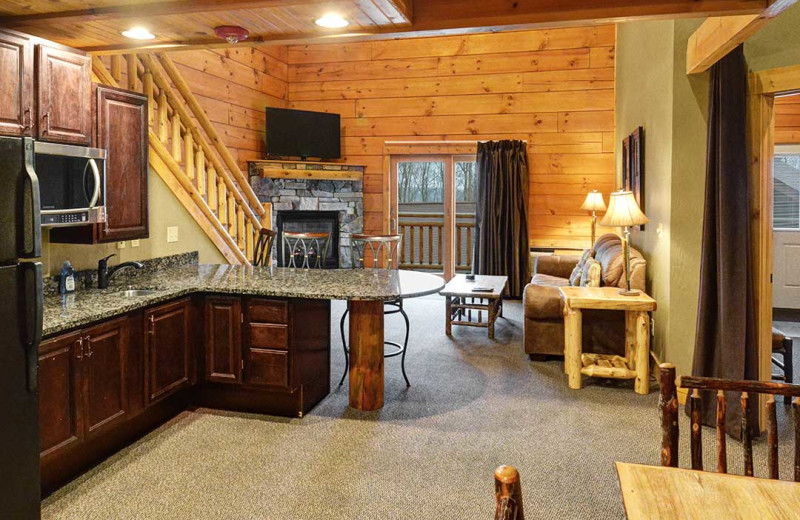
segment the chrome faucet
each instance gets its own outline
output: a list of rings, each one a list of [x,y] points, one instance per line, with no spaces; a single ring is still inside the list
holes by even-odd
[[[108,266],[108,260],[116,255],[112,254],[98,261],[98,288],[103,289],[107,288],[110,280],[118,271],[124,268],[131,267],[138,269],[142,269],[144,266],[142,263],[133,261],[122,263],[110,268]]]

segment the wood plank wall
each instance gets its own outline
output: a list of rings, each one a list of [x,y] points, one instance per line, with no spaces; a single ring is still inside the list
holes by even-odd
[[[532,246],[586,247],[590,234],[589,217],[578,209],[588,191],[595,188],[607,194],[614,189],[614,65],[615,27],[603,26],[353,43],[289,46],[288,51],[288,105],[294,108],[335,112],[342,115],[344,152],[348,162],[365,164],[365,228],[368,233],[382,231],[383,142],[389,140],[451,140],[528,139],[531,176],[530,205],[530,236]]]
[[[776,98],[775,103],[775,144],[800,144],[800,94],[794,94],[794,95]]]
[[[247,172],[247,161],[264,159],[265,155],[265,106],[286,107],[288,88],[287,82],[288,68],[286,60],[287,50],[286,46],[263,46],[259,47],[244,47],[210,50],[170,52],[170,56],[222,137],[225,143],[234,154],[243,171]]]

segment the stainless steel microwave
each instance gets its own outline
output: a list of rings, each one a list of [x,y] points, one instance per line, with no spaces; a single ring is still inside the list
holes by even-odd
[[[105,168],[106,150],[95,148],[41,142],[37,141],[34,145],[34,168],[39,181],[41,208],[41,224],[48,227],[80,225],[105,222],[105,210],[103,204],[105,197]]]

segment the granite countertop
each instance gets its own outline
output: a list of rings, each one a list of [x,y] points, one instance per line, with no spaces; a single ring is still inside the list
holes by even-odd
[[[107,289],[84,289],[66,296],[56,295],[45,296],[44,303],[43,336],[47,336],[109,318],[193,293],[211,293],[335,300],[374,300],[383,301],[435,293],[442,289],[444,281],[433,275],[408,271],[369,269],[306,270],[298,269],[220,265],[189,265],[169,267],[114,283]],[[156,290],[152,295],[125,298],[120,292],[129,288]]]

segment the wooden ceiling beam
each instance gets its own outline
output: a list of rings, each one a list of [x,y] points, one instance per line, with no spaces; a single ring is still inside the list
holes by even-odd
[[[84,23],[88,22],[131,19],[146,19],[151,17],[212,12],[270,8],[311,4],[314,0],[167,0],[165,1],[143,4],[123,4],[113,6],[20,15],[0,16],[0,27],[24,27],[28,28],[48,25],[58,22],[77,22]],[[341,3],[345,0],[332,0],[336,3]]]
[[[765,10],[758,14],[708,18],[689,38],[687,50],[687,74],[697,74],[708,70],[711,66],[764,27],[771,20],[797,2],[797,0],[778,0],[772,2]]]
[[[722,15],[759,15],[772,4],[767,0],[603,0],[455,0],[372,0],[387,15],[402,16],[390,26],[363,28],[351,33],[346,30],[288,34],[251,34],[251,39],[237,45],[284,44],[402,38],[537,28],[562,27],[593,23],[602,24],[637,19],[717,16]],[[33,34],[63,20],[88,22],[132,17],[144,24],[170,14],[252,10],[279,6],[308,4],[312,0],[173,0],[148,4],[128,5],[55,13],[13,16],[0,19],[0,26],[13,26]],[[112,43],[83,49],[95,53],[120,53],[126,50],[160,50],[223,47],[229,44],[204,37],[194,38],[188,35],[185,39],[144,43]],[[349,0],[332,0],[340,4]],[[411,20],[410,24],[401,19]]]

